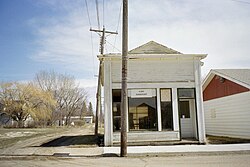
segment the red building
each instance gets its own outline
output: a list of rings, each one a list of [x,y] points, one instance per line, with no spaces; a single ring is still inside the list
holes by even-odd
[[[204,107],[205,117],[206,133],[210,135],[224,136],[246,138],[250,138],[250,75],[250,69],[222,69],[218,70],[211,70],[207,76],[203,83],[203,93]]]

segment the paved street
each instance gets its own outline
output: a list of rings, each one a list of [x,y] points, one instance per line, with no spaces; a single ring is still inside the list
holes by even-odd
[[[169,155],[158,157],[129,157],[125,158],[115,157],[91,157],[69,158],[43,157],[30,157],[22,158],[24,157],[4,158],[0,159],[0,166],[3,167],[15,166],[16,167],[35,167],[33,166],[42,167],[47,167],[51,166],[55,167],[68,166],[73,167],[82,166],[95,167],[93,166],[112,167],[121,167],[126,166],[141,167],[145,166],[149,167],[154,166],[160,167],[161,166],[176,166],[174,167],[190,166],[215,167],[213,166],[228,167],[248,167],[250,163],[250,153],[239,152],[237,153],[216,154],[196,155],[192,154],[184,155]]]
[[[68,166],[72,167],[83,166],[101,166],[114,167],[112,166],[120,167],[124,166],[139,167],[143,166],[147,167],[156,166],[212,166],[223,166],[228,167],[232,166],[241,167],[249,166],[250,162],[250,144],[221,144],[215,145],[211,144],[205,145],[181,145],[159,146],[132,146],[128,147],[129,157],[125,158],[116,157],[119,152],[119,147],[99,147],[92,142],[93,130],[93,126],[91,125],[84,128],[73,128],[69,130],[51,135],[46,135],[19,141],[11,147],[0,149],[0,167],[7,167],[11,166],[20,167],[45,167],[50,166],[57,167]],[[61,145],[49,146],[43,147],[40,145],[49,141],[53,141],[52,143]],[[52,155],[63,156],[65,157],[57,157]],[[67,143],[71,140],[71,144]]]

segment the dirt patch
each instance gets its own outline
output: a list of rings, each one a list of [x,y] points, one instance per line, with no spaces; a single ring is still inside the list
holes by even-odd
[[[31,136],[38,133],[34,132],[25,131],[23,132],[10,132],[6,133],[3,135],[0,134],[0,138],[4,139],[11,138],[20,137],[27,136]]]
[[[229,137],[217,136],[209,136],[211,135],[207,136],[207,140],[208,144],[235,144],[246,143],[250,143],[250,139],[234,138]]]
[[[11,146],[19,142],[29,139],[37,137],[42,136],[53,134],[60,132],[62,132],[65,130],[62,128],[48,128],[26,129],[27,128],[21,129],[6,129],[2,128],[1,130],[0,128],[0,149],[3,149]]]
[[[18,150],[27,148],[28,149],[34,147],[40,147],[43,143],[47,143],[54,140],[65,137],[67,137],[63,139],[68,139],[70,141],[74,142],[75,145],[69,146],[70,147],[78,147],[79,141],[82,137],[86,136],[83,141],[85,145],[79,147],[88,147],[92,146],[90,142],[87,140],[91,140],[94,139],[90,136],[93,135],[94,128],[94,124],[88,124],[90,125],[85,125],[81,127],[62,127],[58,128],[54,127],[48,128],[40,128],[28,129],[30,128],[22,129],[8,129],[0,128],[0,154],[12,154],[16,152],[18,152]],[[66,142],[62,144],[66,145],[70,145],[70,144]],[[80,136],[81,137],[76,137],[76,136]],[[71,136],[72,138],[69,137]]]

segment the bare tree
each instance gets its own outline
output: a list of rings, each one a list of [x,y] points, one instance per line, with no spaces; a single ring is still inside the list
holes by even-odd
[[[42,71],[36,75],[34,82],[35,83],[43,90],[52,92],[57,102],[57,105],[55,109],[54,108],[53,117],[54,121],[59,120],[60,120],[60,125],[62,125],[63,120],[65,120],[65,124],[68,125],[70,120],[71,116],[75,114],[76,111],[81,109],[82,107],[82,103],[86,101],[87,99],[87,94],[84,89],[80,88],[78,84],[76,84],[76,82],[73,76],[68,75],[64,74],[59,74],[52,71],[50,72]]]
[[[86,101],[84,101],[82,105],[82,107],[80,111],[80,119],[87,114],[88,109],[87,108]]]
[[[88,111],[87,115],[91,116],[95,115],[93,113],[93,107],[91,102],[90,101],[88,107]]]
[[[18,127],[22,127],[24,122],[29,116],[33,118],[33,120],[37,121],[44,120],[44,122],[47,122],[51,117],[51,111],[52,113],[51,107],[56,105],[56,103],[53,97],[50,92],[46,92],[37,87],[30,83],[26,84],[24,84],[13,82],[15,83],[1,83],[0,86],[0,101],[3,106],[3,112],[10,116],[15,121],[18,123]]]

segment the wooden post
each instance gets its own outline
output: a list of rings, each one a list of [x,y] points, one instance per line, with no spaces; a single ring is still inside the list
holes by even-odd
[[[96,112],[95,127],[95,134],[97,137],[98,133],[98,123],[99,119],[97,118],[99,118],[101,101],[101,75],[100,77],[101,73],[101,69],[102,63],[100,59],[99,68],[98,83],[96,97],[97,101],[96,102]]]
[[[95,135],[98,135],[98,127],[99,115],[100,113],[100,117],[102,116],[101,111],[101,72],[102,60],[100,60],[99,66],[98,83],[96,97],[97,100],[96,105],[96,112],[95,129]],[[117,32],[113,32],[107,31],[106,32],[105,27],[103,27],[103,30],[98,30],[90,29],[90,31],[92,31],[100,33],[100,32],[102,33],[101,37],[100,46],[100,54],[103,55],[104,53],[104,47],[105,37],[105,33],[114,34],[118,34]],[[100,123],[102,119],[102,118],[100,118]]]
[[[120,156],[123,157],[127,156],[127,125],[128,105],[127,86],[127,70],[128,50],[128,0],[123,0],[123,17],[122,36],[122,82],[121,101],[121,135]]]

